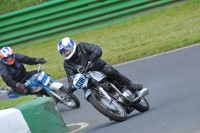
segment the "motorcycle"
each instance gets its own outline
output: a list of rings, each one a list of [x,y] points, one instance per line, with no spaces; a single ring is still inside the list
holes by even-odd
[[[124,86],[109,78],[103,73],[98,71],[88,71],[88,70],[91,66],[92,62],[88,62],[88,65],[84,68],[83,66],[79,65],[76,67],[78,74],[76,74],[71,77],[73,80],[73,88],[75,88],[75,90],[83,89],[85,97],[93,106],[95,108],[101,113],[110,119],[119,122],[125,121],[127,119],[127,115],[131,113],[135,109],[141,112],[144,112],[149,110],[149,104],[145,97],[149,94],[149,90],[147,88],[143,88],[142,90],[134,92]]]
[[[27,88],[29,94],[31,94],[35,95],[39,97],[50,97],[54,99],[56,103],[60,103],[59,102],[71,108],[75,109],[80,107],[80,103],[78,99],[74,94],[70,95],[67,90],[63,85],[64,84],[54,81],[50,76],[50,75],[40,69],[44,65],[40,63],[36,74],[32,75],[26,82],[25,84]],[[11,98],[15,98],[23,95],[19,94],[18,94],[10,92],[9,91],[8,96]]]

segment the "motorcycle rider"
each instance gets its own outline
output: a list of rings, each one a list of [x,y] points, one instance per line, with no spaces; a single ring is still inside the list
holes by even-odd
[[[42,64],[46,62],[47,61],[43,58],[31,58],[25,55],[20,54],[18,53],[14,53],[13,49],[11,47],[5,46],[0,51],[0,56],[1,60],[0,65],[0,73],[3,80],[6,84],[12,88],[12,90],[18,93],[23,94],[27,94],[28,92],[24,83],[25,83],[26,79],[27,79],[37,72],[37,70],[26,72],[26,70],[23,64],[33,65],[42,63]]]
[[[77,45],[75,42],[75,41],[68,37],[65,37],[59,41],[57,45],[58,51],[65,59],[63,64],[66,72],[69,84],[68,92],[72,93],[76,90],[71,86],[73,86],[73,82],[71,77],[75,74],[77,74],[76,66],[79,65],[83,65],[81,66],[86,67],[89,60],[90,61],[94,63],[94,64],[90,70],[94,70],[103,72],[105,74],[109,77],[113,79],[119,83],[125,86],[135,92],[136,90],[140,91],[143,87],[143,85],[139,84],[135,84],[133,83],[127,78],[123,75],[118,72],[117,70],[100,58],[102,55],[102,50],[99,46],[85,42],[81,42]]]

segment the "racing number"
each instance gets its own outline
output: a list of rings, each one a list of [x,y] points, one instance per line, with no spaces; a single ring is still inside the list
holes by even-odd
[[[77,81],[76,86],[80,89],[82,86],[85,80],[85,78],[81,77],[80,79],[79,77],[78,83]]]

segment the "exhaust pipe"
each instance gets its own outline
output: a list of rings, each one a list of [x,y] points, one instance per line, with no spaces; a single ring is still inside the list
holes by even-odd
[[[134,99],[129,99],[122,94],[115,86],[115,84],[114,86],[111,82],[111,85],[120,96],[125,100],[131,103],[133,103],[137,102],[137,101],[142,99],[144,97],[149,94],[149,90],[147,88],[143,88],[143,89],[137,92],[137,97]]]

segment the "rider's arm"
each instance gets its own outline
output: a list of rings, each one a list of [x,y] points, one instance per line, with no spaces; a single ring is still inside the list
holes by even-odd
[[[9,86],[15,88],[16,88],[17,81],[16,83],[15,79],[14,81],[11,75],[9,74],[5,74],[7,75],[2,75],[2,78],[5,83]]]
[[[97,45],[92,44],[84,42],[82,42],[78,45],[82,45],[81,46],[85,48],[83,49],[85,49],[87,53],[91,54],[95,54],[94,53],[99,57],[103,56],[102,55],[102,49]]]
[[[69,86],[73,86],[73,75],[67,74],[67,75]],[[72,73],[69,71],[72,71],[68,69],[67,68],[66,73]]]
[[[20,60],[21,62],[25,64],[32,65],[38,64],[37,59],[38,58],[32,58],[25,55],[20,54],[16,53],[15,54],[16,58]]]
[[[75,75],[74,71],[71,69],[70,68],[68,64],[64,61],[64,67],[68,80],[69,86],[73,86],[73,78],[72,80],[73,75]]]
[[[3,80],[8,86],[12,87],[16,87],[16,83],[18,83],[14,80],[13,79],[12,75],[8,73],[6,65],[5,65],[2,63],[0,63],[0,74]]]

